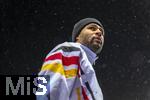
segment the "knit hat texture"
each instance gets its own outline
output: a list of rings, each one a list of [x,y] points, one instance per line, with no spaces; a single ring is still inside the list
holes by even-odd
[[[74,25],[74,27],[72,33],[72,42],[75,42],[76,41],[76,37],[80,34],[81,30],[87,25],[91,23],[95,23],[99,25],[103,28],[102,24],[101,23],[101,22],[94,18],[85,18],[80,20]]]

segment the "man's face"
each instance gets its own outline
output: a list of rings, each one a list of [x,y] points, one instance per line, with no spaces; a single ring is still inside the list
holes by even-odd
[[[89,23],[91,24],[86,25],[81,31],[79,35],[76,39],[78,40],[76,41],[88,47],[96,53],[99,53],[101,50],[103,46],[104,42],[104,32],[103,28],[99,26],[100,25],[93,23]]]

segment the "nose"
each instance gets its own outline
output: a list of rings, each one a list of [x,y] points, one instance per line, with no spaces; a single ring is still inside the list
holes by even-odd
[[[102,36],[103,32],[99,29],[97,29],[95,34],[99,36]]]

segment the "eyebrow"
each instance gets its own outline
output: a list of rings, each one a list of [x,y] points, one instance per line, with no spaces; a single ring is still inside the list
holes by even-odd
[[[103,28],[103,27],[94,23],[91,24],[90,23],[88,27],[96,27],[102,31],[103,35],[105,35]]]

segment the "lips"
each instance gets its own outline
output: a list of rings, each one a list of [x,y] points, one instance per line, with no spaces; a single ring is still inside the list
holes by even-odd
[[[102,44],[102,41],[100,37],[95,37],[94,40],[99,43]]]

